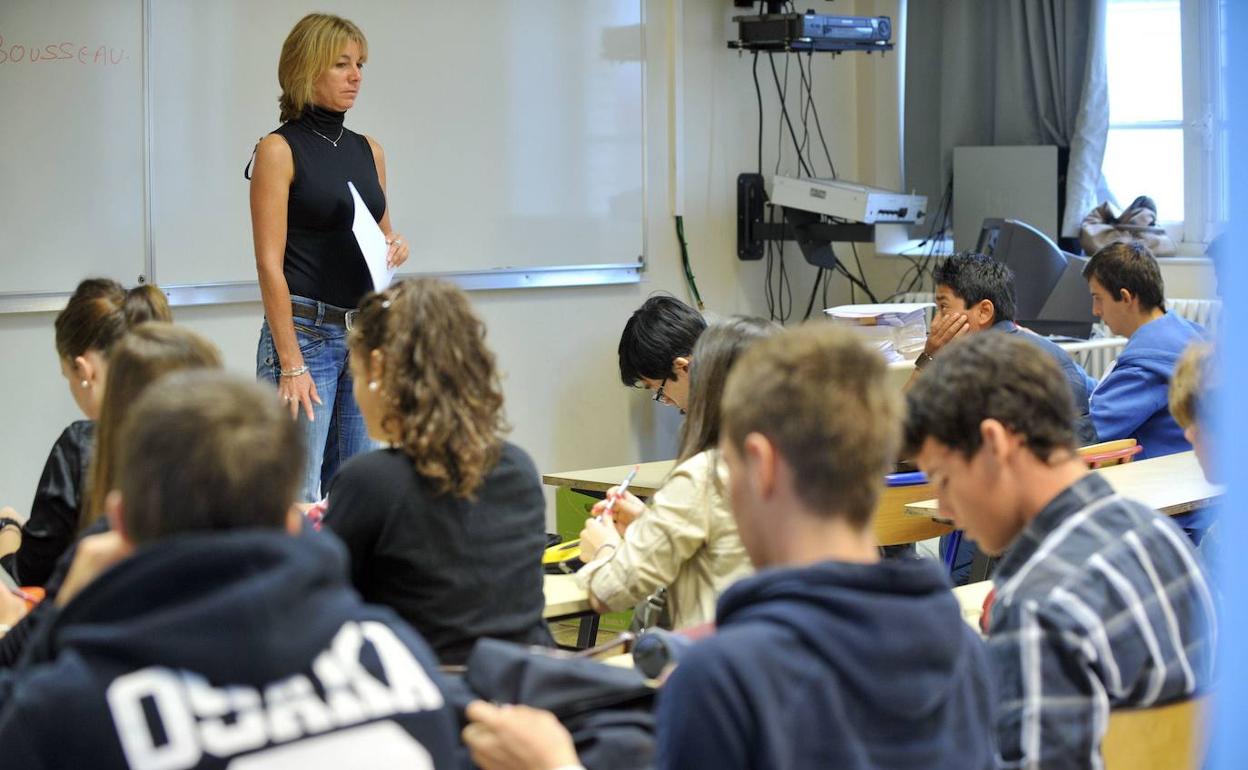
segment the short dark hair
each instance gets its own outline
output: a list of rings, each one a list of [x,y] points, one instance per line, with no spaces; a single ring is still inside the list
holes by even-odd
[[[1108,291],[1115,302],[1121,301],[1121,290],[1126,289],[1139,300],[1143,310],[1165,309],[1164,282],[1155,257],[1147,247],[1139,243],[1118,242],[1107,245],[1093,255],[1083,269],[1083,276],[1090,281],[1093,277]]]
[[[122,460],[118,485],[124,500],[123,517],[128,537],[138,545],[180,533],[262,527],[280,528],[284,523],[303,473],[304,453],[300,428],[279,404],[272,389],[237,376],[214,370],[173,372],[152,385],[135,402],[122,426]]]
[[[852,527],[861,531],[869,525],[883,485],[883,478],[894,462],[899,436],[900,401],[895,390],[886,385],[886,362],[878,353],[865,347],[850,330],[818,321],[754,343],[743,354],[730,373],[723,400],[722,435],[739,450],[750,433],[766,435],[792,470],[797,496],[813,511],[844,516]]]
[[[907,411],[904,434],[906,455],[917,455],[926,439],[930,437],[970,458],[978,452],[982,443],[980,425],[986,419],[996,419],[1012,431],[1023,436],[1027,446],[1040,460],[1047,460],[1056,449],[1076,450],[1074,405],[1067,380],[1056,361],[1029,342],[1006,334],[976,334],[954,342],[928,365],[907,395]]]
[[[633,387],[644,378],[658,380],[674,376],[672,362],[676,357],[689,357],[698,338],[706,328],[706,321],[695,309],[671,296],[661,295],[648,298],[639,309],[634,312],[626,324],[620,339],[618,350],[621,381],[628,386]]]
[[[968,308],[984,300],[990,301],[994,308],[994,323],[1015,320],[1017,303],[1013,284],[1014,276],[1009,267],[983,254],[972,252],[963,252],[949,257],[936,267],[934,274],[934,284],[946,286],[966,303]]]

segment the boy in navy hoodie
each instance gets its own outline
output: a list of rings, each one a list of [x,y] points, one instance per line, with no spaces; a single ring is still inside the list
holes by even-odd
[[[1100,442],[1135,437],[1143,448],[1139,460],[1190,450],[1191,446],[1168,410],[1168,386],[1178,358],[1192,340],[1203,336],[1202,328],[1165,310],[1164,285],[1157,262],[1145,245],[1118,242],[1100,249],[1082,271],[1089,284],[1093,312],[1115,334],[1129,338],[1115,364],[1092,393],[1089,410]]]
[[[5,766],[24,768],[187,768],[331,767],[442,768],[458,762],[453,715],[445,703],[435,659],[425,642],[389,610],[365,605],[348,585],[345,552],[333,539],[313,533],[299,536],[300,516],[292,507],[303,464],[296,428],[267,389],[220,373],[188,372],[157,382],[136,402],[123,427],[120,489],[111,493],[106,508],[113,531],[84,539],[56,602],[59,608],[39,632],[0,712],[0,745]]]
[[[726,386],[720,447],[729,470],[729,490],[742,541],[760,572],[729,587],[719,601],[717,634],[691,647],[662,689],[657,707],[657,768],[879,769],[924,767],[982,769],[992,767],[991,692],[981,640],[960,618],[957,604],[939,567],[927,560],[880,560],[870,525],[882,478],[897,448],[899,403],[885,384],[885,362],[842,329],[812,324],[753,345],[733,369]],[[520,706],[500,706],[472,703],[464,736],[476,762],[487,770],[549,770],[578,767],[570,739],[552,715]]]

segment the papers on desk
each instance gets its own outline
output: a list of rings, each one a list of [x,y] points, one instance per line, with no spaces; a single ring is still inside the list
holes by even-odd
[[[348,187],[354,202],[354,216],[352,231],[367,264],[375,291],[382,291],[392,283],[395,270],[387,266],[387,255],[389,248],[383,233],[352,182],[347,182]]]
[[[868,345],[880,351],[887,361],[897,361],[916,357],[925,346],[927,334],[926,311],[935,306],[931,303],[887,303],[875,304],[846,305],[825,309],[825,314],[835,323],[849,327]]]

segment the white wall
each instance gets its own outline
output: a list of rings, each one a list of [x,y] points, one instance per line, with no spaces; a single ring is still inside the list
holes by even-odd
[[[489,327],[489,340],[502,366],[513,439],[532,454],[541,470],[559,470],[619,464],[674,455],[679,415],[620,385],[615,355],[620,328],[632,310],[657,289],[687,298],[669,203],[669,122],[668,7],[680,0],[647,0],[647,271],[641,285],[477,292],[470,296]],[[685,223],[695,273],[708,312],[767,314],[763,296],[763,263],[740,263],[735,256],[735,186],[737,173],[756,169],[756,110],[750,59],[725,47],[735,30],[730,17],[739,11],[727,0],[683,0],[683,66]],[[0,408],[4,430],[0,448],[0,504],[15,505],[24,516],[49,447],[66,423],[79,417],[58,370],[52,335],[53,314],[0,315]],[[896,110],[896,57],[849,55],[815,58],[816,102],[836,165],[843,176],[883,184],[896,184]],[[261,311],[258,303],[175,309],[177,320],[209,336],[223,349],[230,369],[251,375]],[[775,160],[775,91],[764,59],[760,72],[766,104],[765,162],[769,172]],[[803,311],[815,271],[788,249],[796,312]],[[860,249],[872,286],[891,287],[904,264],[870,258],[870,247]],[[861,13],[895,13],[895,0],[859,1]],[[835,303],[849,301],[843,278],[836,281],[828,298]],[[65,275],[66,291],[84,276]],[[405,212],[395,211],[395,226],[402,230]],[[797,70],[792,70],[791,94],[796,94]],[[848,1],[837,13],[855,12]],[[375,131],[384,143],[385,129]]]

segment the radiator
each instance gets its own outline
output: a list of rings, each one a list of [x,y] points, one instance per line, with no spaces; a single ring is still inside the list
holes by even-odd
[[[1090,376],[1099,381],[1109,369],[1126,342],[1125,338],[1113,338],[1107,327],[1098,322],[1093,328],[1093,340],[1104,338],[1101,343],[1082,347],[1071,352],[1072,358],[1084,368]],[[1216,332],[1222,309],[1221,300],[1212,299],[1173,298],[1166,301],[1168,310],[1203,327],[1212,334]],[[934,302],[934,294],[927,292],[916,292],[902,295],[897,301],[906,303]],[[932,313],[928,312],[929,327]]]

